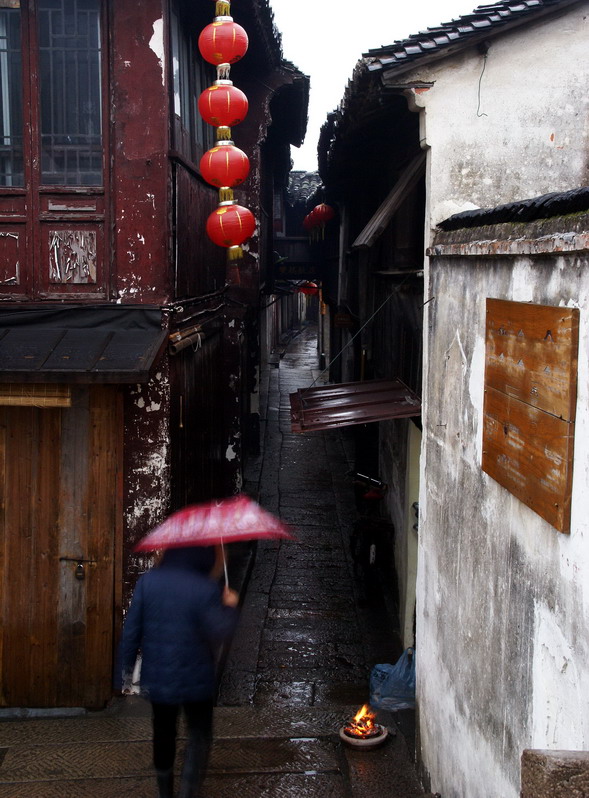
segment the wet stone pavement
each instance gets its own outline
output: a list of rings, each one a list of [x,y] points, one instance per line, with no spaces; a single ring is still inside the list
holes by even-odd
[[[401,713],[384,713],[378,718],[392,733],[380,748],[359,752],[340,742],[339,729],[367,699],[370,668],[377,662],[394,662],[401,649],[385,602],[366,602],[362,587],[356,580],[347,542],[355,514],[353,490],[348,472],[352,469],[351,437],[344,431],[315,432],[303,435],[291,433],[289,393],[309,385],[319,374],[314,328],[309,325],[291,340],[278,366],[264,372],[261,410],[263,453],[248,466],[245,490],[291,525],[296,541],[258,541],[247,583],[239,627],[226,658],[215,716],[215,739],[202,798],[410,798],[423,795],[412,762],[413,741],[400,732],[412,725],[399,722]],[[105,712],[67,718],[43,718],[0,722],[0,798],[85,796],[150,798],[157,794],[151,768],[149,708],[141,698],[116,700]]]

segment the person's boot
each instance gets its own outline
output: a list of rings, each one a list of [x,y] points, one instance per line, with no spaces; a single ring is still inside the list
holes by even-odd
[[[173,787],[174,777],[173,770],[172,769],[164,771],[157,770],[156,772],[158,791],[158,798],[173,798]]]
[[[188,738],[186,745],[182,770],[180,791],[177,798],[198,798],[206,767],[209,749],[209,743],[205,738],[200,735],[191,734]]]

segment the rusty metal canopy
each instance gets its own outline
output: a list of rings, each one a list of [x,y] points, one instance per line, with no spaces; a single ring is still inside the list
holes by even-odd
[[[335,428],[352,425],[398,418],[405,418],[419,416],[421,412],[421,399],[399,379],[332,384],[302,389],[290,394],[291,412],[291,427],[294,432],[302,432]]]
[[[151,368],[167,341],[167,331],[161,329],[161,312],[141,309],[119,309],[88,307],[54,310],[0,312],[0,382],[89,383],[131,383],[146,382]]]

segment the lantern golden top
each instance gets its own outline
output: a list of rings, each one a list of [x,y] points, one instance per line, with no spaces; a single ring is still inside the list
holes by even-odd
[[[216,0],[216,6],[215,15],[216,17],[223,16],[229,16],[231,11],[231,4],[229,0]]]

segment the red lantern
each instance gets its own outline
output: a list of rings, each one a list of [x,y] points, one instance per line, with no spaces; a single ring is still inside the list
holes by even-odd
[[[248,176],[250,167],[249,160],[246,154],[240,149],[231,144],[221,144],[207,151],[200,160],[200,168],[203,178],[209,183],[219,188],[224,187],[233,187],[242,183]]]
[[[313,219],[311,218],[311,214],[307,214],[304,219],[302,223],[303,228],[307,231],[311,231],[312,227],[314,226],[313,223]]]
[[[315,224],[324,226],[329,221],[334,218],[335,212],[333,208],[325,203],[321,203],[314,208],[311,212],[312,217],[315,222]]]
[[[248,208],[235,204],[221,205],[209,215],[206,225],[206,230],[209,237],[216,245],[229,248],[229,260],[241,257],[242,253],[240,245],[251,237],[255,229],[255,217]]]
[[[246,31],[229,17],[215,21],[204,28],[199,37],[198,44],[200,52],[206,61],[215,65],[235,63],[244,56],[248,48],[248,37]]]
[[[298,291],[306,295],[315,295],[319,293],[319,288],[316,283],[307,281],[298,286]]]
[[[229,81],[218,81],[201,93],[198,102],[198,110],[205,122],[216,127],[223,126],[231,127],[243,121],[248,112],[248,101],[246,95]]]

